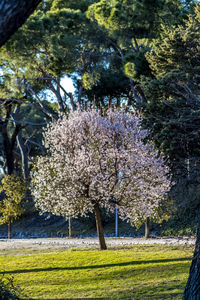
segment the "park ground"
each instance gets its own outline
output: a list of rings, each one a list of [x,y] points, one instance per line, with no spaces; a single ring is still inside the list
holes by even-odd
[[[70,239],[63,239],[7,240],[0,240],[0,271],[3,276],[13,278],[14,282],[20,287],[22,291],[23,299],[139,299],[181,299],[188,276],[190,266],[194,248],[194,239],[179,238],[169,239],[157,239],[157,245],[154,238],[145,243],[144,239],[121,239],[107,239],[108,250],[102,251],[98,251],[97,239],[75,239],[73,244]]]

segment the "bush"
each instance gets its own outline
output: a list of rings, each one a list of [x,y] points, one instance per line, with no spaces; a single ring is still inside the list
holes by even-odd
[[[21,290],[20,289],[14,282],[12,277],[6,278],[5,279],[4,274],[0,279],[0,299],[3,300],[15,300],[20,299]]]

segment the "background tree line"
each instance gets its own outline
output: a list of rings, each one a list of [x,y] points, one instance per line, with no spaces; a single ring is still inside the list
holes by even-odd
[[[124,105],[128,107],[136,107],[141,111],[145,121],[144,125],[148,127],[158,149],[164,153],[173,173],[174,179],[177,183],[171,194],[177,205],[181,216],[183,211],[198,207],[198,151],[199,147],[198,118],[198,101],[194,99],[198,94],[198,31],[194,29],[198,26],[199,6],[194,10],[194,1],[153,1],[149,7],[149,1],[88,1],[84,0],[78,3],[71,1],[57,1],[43,1],[38,8],[25,24],[1,49],[1,99],[1,164],[5,174],[11,175],[16,172],[26,180],[29,179],[33,156],[46,153],[42,143],[42,130],[50,120],[57,119],[61,113],[76,109],[78,104],[83,109],[92,104],[100,108]],[[74,94],[67,91],[62,79],[66,76],[72,78],[75,88]],[[189,192],[191,201],[186,200]]]

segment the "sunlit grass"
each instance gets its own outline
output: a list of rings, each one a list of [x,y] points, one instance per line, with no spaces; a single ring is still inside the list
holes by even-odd
[[[5,253],[0,255],[0,260],[1,272],[4,272],[6,276],[14,276],[15,281],[24,291],[28,299],[71,299],[75,298],[112,299],[145,299],[146,296],[150,299],[168,299],[181,299],[188,275],[193,249],[190,247],[175,247],[155,245],[138,245],[121,249],[117,248],[104,251],[100,251],[92,249],[50,250],[45,252],[25,250],[23,254],[18,251],[5,251]]]

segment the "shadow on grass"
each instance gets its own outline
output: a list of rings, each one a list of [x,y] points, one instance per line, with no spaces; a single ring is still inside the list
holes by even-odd
[[[120,263],[107,264],[97,265],[86,266],[70,267],[56,267],[42,268],[26,269],[7,271],[1,271],[0,274],[12,274],[25,273],[38,272],[55,271],[70,270],[68,271],[75,270],[94,269],[104,268],[108,268],[117,267],[134,265],[149,264],[156,264],[165,263],[174,262],[191,261],[192,259],[191,257],[187,257],[185,258],[169,259],[157,260],[139,261],[135,261]]]

